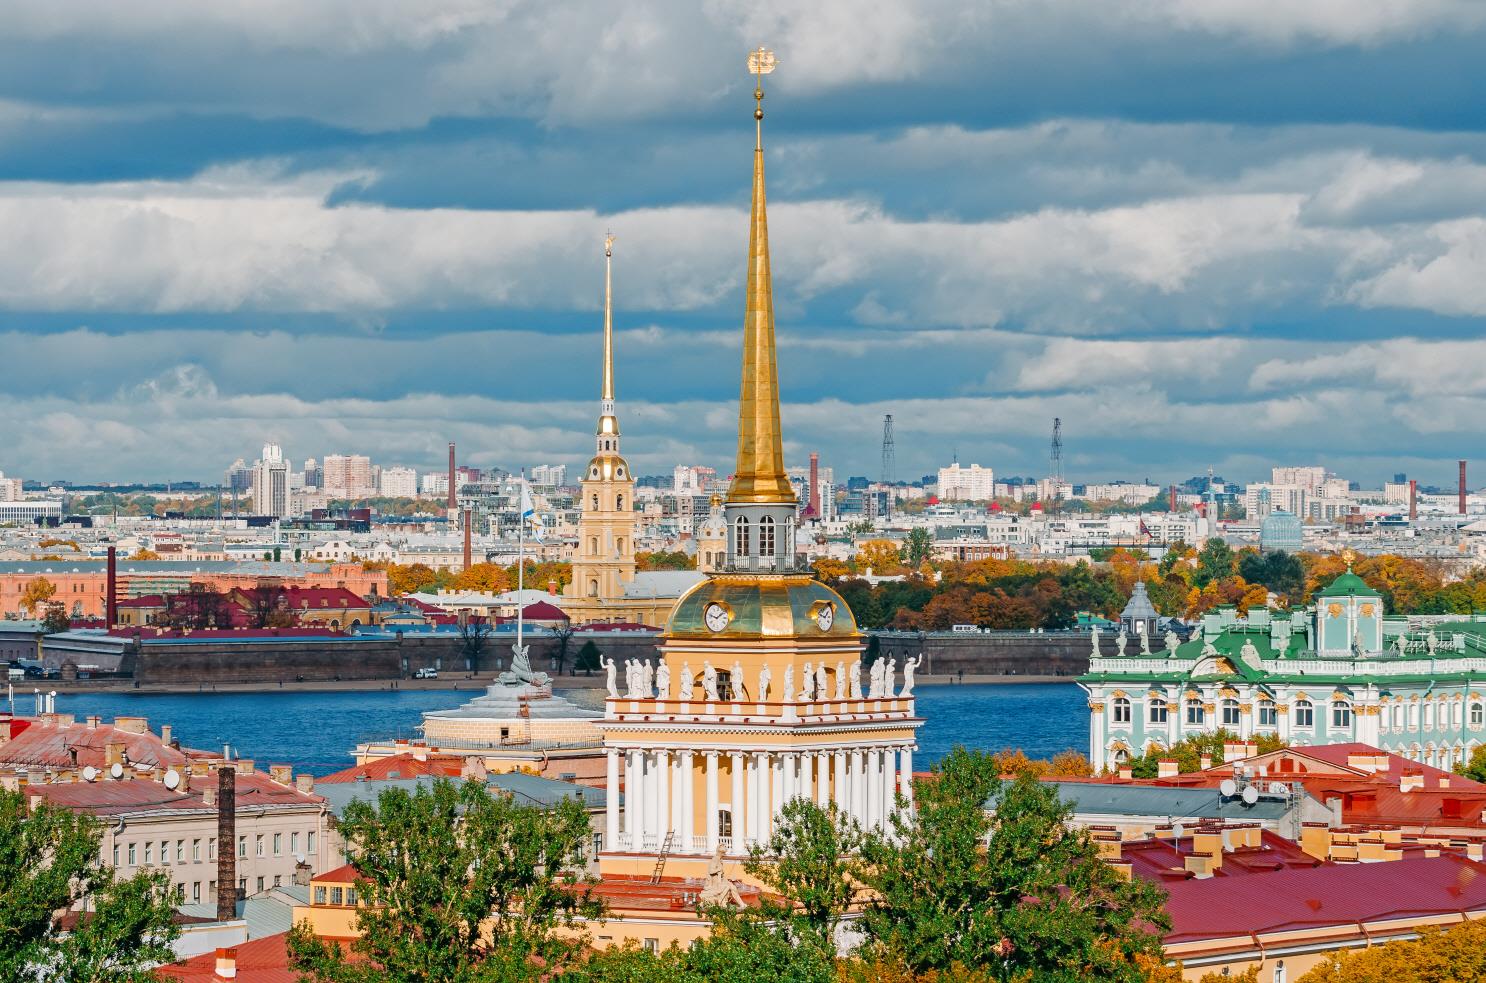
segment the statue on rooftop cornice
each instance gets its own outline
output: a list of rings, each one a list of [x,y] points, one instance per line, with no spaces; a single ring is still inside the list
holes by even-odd
[[[846,665],[843,661],[838,661],[836,669],[835,699],[842,700],[846,698],[847,689],[848,683]]]
[[[1250,666],[1257,667],[1259,663],[1259,653],[1252,640],[1246,638],[1243,646],[1240,651],[1240,656],[1243,661]]]
[[[1174,630],[1168,629],[1165,635],[1164,644],[1169,657],[1174,656],[1179,644],[1179,641]]]
[[[601,653],[599,658],[600,666],[605,669],[608,696],[615,699],[619,696],[616,679],[617,669],[615,661]]]
[[[799,698],[801,702],[808,702],[813,698],[816,681],[812,662],[807,661],[803,668]]]
[[[1142,655],[1151,655],[1149,636],[1149,632],[1145,628],[1144,622],[1142,623],[1138,632],[1140,645],[1140,651]]]
[[[1116,642],[1117,656],[1122,657],[1126,654],[1126,648],[1128,640],[1128,634],[1123,624],[1120,630],[1116,637]]]
[[[710,702],[719,700],[717,684],[717,674],[709,659],[704,664],[702,682],[705,696]]]
[[[849,669],[847,678],[848,682],[848,697],[851,699],[859,699],[862,697],[861,678],[861,664],[860,660],[855,660]]]
[[[550,681],[550,676],[545,673],[533,671],[529,661],[529,646],[512,644],[513,657],[510,669],[500,674],[499,681],[506,686],[527,685],[538,687],[546,686]]]
[[[771,671],[767,663],[764,663],[759,670],[758,679],[758,688],[755,695],[756,700],[762,702],[767,701],[769,688],[772,676]]]
[[[1100,627],[1096,624],[1091,627],[1091,633],[1092,657],[1097,658],[1101,657],[1100,644]]]
[[[1210,638],[1204,641],[1201,653],[1202,658],[1215,657],[1219,654]]]
[[[669,699],[671,686],[671,673],[668,665],[663,659],[655,672],[656,698],[663,700]]]

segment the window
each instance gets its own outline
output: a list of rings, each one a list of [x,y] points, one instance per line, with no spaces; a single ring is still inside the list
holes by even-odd
[[[197,881],[193,883],[192,890],[192,901],[195,903],[200,903],[201,899],[201,881]]]
[[[290,835],[290,850],[292,854],[299,854],[299,832],[293,831]]]
[[[740,517],[735,525],[735,554],[739,556],[749,555],[751,547],[748,519]]]
[[[247,858],[247,846],[246,835],[240,835],[238,841],[238,858],[243,859]]]
[[[616,511],[623,511],[624,507],[624,498],[623,494],[618,494],[616,497],[616,506],[615,504]]]
[[[1402,703],[1395,703],[1392,708],[1391,712],[1392,728],[1395,730],[1402,730],[1404,725],[1404,709]]]
[[[590,556],[597,557],[599,554],[599,541],[597,537],[590,537],[590,545],[589,552]]]
[[[1125,697],[1116,697],[1112,704],[1112,721],[1117,724],[1130,724],[1132,716],[1131,701]]]
[[[200,862],[201,858],[201,841],[199,838],[193,840],[192,849],[192,862]]]
[[[599,508],[599,498],[597,494],[593,494],[591,499],[592,505],[592,510],[597,511]]]
[[[1277,708],[1273,701],[1267,700],[1262,700],[1258,706],[1258,725],[1262,727],[1277,727],[1278,719]]]
[[[1419,723],[1419,704],[1416,702],[1411,702],[1408,706],[1408,726],[1410,730],[1417,730]]]
[[[599,585],[597,579],[591,579],[589,583],[589,590],[588,592],[590,597],[598,597]]]
[[[327,889],[323,886],[316,886],[314,889],[314,903],[318,905],[322,905],[326,903],[327,897]]]
[[[775,522],[772,516],[764,516],[760,521],[760,556],[772,557],[775,553]]]
[[[265,878],[259,875],[256,879],[256,893],[262,893],[265,888]]]
[[[1237,727],[1240,723],[1240,710],[1238,702],[1233,699],[1224,699],[1221,705],[1221,718],[1223,726],[1228,727]]]
[[[1307,700],[1301,700],[1296,702],[1294,709],[1294,726],[1301,728],[1314,728],[1314,711],[1312,703]]]
[[[1478,702],[1472,702],[1470,706],[1469,716],[1470,726],[1475,727],[1481,727],[1486,720],[1486,710],[1483,710],[1483,705]]]
[[[307,834],[307,850],[309,854],[314,855],[316,848],[316,833],[310,830]]]
[[[213,880],[209,882],[208,889],[208,900],[215,901],[217,893],[217,882]]]
[[[1148,715],[1150,724],[1167,724],[1169,716],[1169,711],[1167,703],[1163,699],[1155,698],[1150,701]]]
[[[654,953],[658,953],[659,949],[659,939],[655,938],[645,938],[643,941],[643,947],[647,952]]]
[[[217,841],[215,837],[211,837],[209,840],[208,849],[208,860],[217,860]]]
[[[355,906],[358,902],[358,897],[356,888],[353,886],[346,889],[345,902],[348,905]]]
[[[119,865],[120,859],[120,847],[118,844],[114,844],[112,851],[112,864],[116,869]]]
[[[1423,726],[1425,730],[1433,730],[1435,726],[1435,704],[1431,701],[1425,704]]]
[[[1188,725],[1199,726],[1203,725],[1205,721],[1205,713],[1203,705],[1199,699],[1192,699],[1187,701],[1185,705],[1186,713],[1186,722]]]
[[[343,904],[343,888],[337,886],[331,888],[330,895],[330,903],[334,905],[339,905]]]
[[[160,863],[163,865],[169,863],[169,841],[160,841]]]
[[[184,838],[176,841],[175,859],[176,863],[184,863],[185,861],[184,853],[185,843]]]
[[[257,834],[255,837],[255,856],[260,857],[265,857],[265,838],[263,834]]]
[[[146,841],[144,845],[144,865],[149,867],[152,863],[153,853],[153,841]]]
[[[1337,701],[1332,704],[1332,727],[1340,729],[1352,727],[1352,709],[1348,703],[1341,701]]]
[[[273,834],[273,855],[277,857],[282,855],[282,834],[277,832]]]

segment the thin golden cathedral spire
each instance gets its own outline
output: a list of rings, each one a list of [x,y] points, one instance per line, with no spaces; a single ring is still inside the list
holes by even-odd
[[[605,238],[604,247],[606,263],[605,277],[603,362],[601,392],[601,411],[598,430],[600,438],[610,435],[617,437],[619,431],[615,407],[612,319],[612,245],[616,237],[609,232]],[[605,450],[601,439],[600,450]]]
[[[784,469],[778,396],[777,365],[766,211],[765,177],[761,129],[763,96],[762,77],[778,67],[774,54],[762,47],[749,54],[748,67],[756,79],[755,98],[756,142],[754,162],[739,421],[739,440],[735,473],[727,500],[731,503],[794,503],[796,497]]]

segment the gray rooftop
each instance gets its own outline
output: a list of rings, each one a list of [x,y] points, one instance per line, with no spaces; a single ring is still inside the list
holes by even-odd
[[[519,802],[548,808],[565,799],[576,798],[589,810],[605,809],[608,794],[603,789],[521,773],[507,773],[488,777],[486,784],[491,791],[509,793]],[[339,819],[352,801],[359,800],[374,804],[383,789],[402,788],[411,794],[421,787],[431,787],[436,779],[430,776],[420,776],[416,778],[354,781],[316,785],[315,792],[326,799],[331,812]]]
[[[1237,799],[1222,800],[1216,789],[1075,782],[1051,782],[1057,789],[1061,798],[1072,806],[1074,813],[1083,817],[1103,815],[1130,817],[1142,816],[1163,817],[1175,820],[1188,818],[1266,821],[1276,821],[1285,816],[1289,808],[1289,799],[1276,795],[1263,794],[1253,806],[1246,806]]]

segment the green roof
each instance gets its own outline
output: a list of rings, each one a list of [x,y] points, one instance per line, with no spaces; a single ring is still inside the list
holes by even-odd
[[[1349,570],[1345,573],[1339,576],[1326,588],[1317,592],[1316,597],[1359,596],[1381,597],[1379,592],[1369,587],[1363,579]]]

